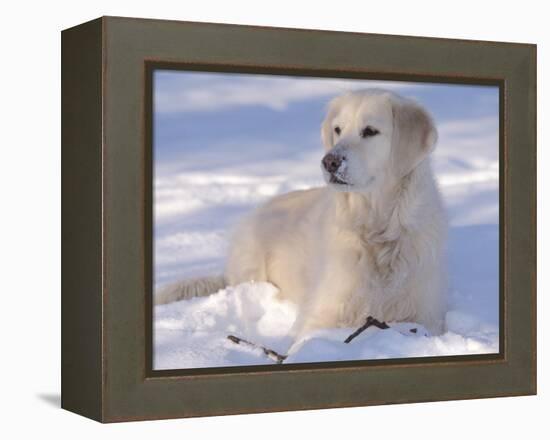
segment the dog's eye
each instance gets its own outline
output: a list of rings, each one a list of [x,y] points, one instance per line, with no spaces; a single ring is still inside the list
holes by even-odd
[[[341,131],[341,128],[338,126],[337,125],[334,129],[334,132],[338,135],[340,135]]]
[[[366,126],[361,132],[361,137],[365,138],[367,137],[371,137],[376,135],[380,132],[376,129],[370,126]]]

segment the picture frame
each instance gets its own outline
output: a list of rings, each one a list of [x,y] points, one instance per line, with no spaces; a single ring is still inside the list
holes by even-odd
[[[110,17],[102,18],[62,31],[62,408],[102,422],[110,422],[339,407],[536,394],[536,45],[461,40]],[[152,369],[152,184],[151,115],[152,101],[151,72],[158,67],[188,70],[452,83],[498,85],[500,94],[500,354],[299,364],[157,371]]]

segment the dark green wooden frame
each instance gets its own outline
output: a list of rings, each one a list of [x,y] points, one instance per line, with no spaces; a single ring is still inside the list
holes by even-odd
[[[536,49],[535,45],[379,35],[106,17],[63,31],[62,36],[62,407],[96,420],[106,422],[442,400],[536,394]],[[179,69],[499,85],[501,104],[500,196],[501,354],[466,356],[191,370],[151,371],[151,247],[152,237],[151,71],[157,67]]]

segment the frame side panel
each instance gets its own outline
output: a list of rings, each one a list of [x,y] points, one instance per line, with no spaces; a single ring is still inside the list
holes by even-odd
[[[517,62],[517,67],[508,81],[509,120],[507,129],[509,133],[509,156],[506,162],[509,191],[506,206],[507,233],[505,238],[507,242],[509,266],[506,273],[507,279],[507,337],[507,357],[514,366],[518,383],[522,383],[526,394],[536,394],[537,370],[536,353],[537,349],[536,330],[536,274],[537,258],[536,254],[537,238],[536,224],[537,210],[536,202],[537,190],[536,151],[537,144],[536,135],[536,46],[530,46],[525,48]]]
[[[102,18],[62,32],[62,226],[62,382],[61,407],[99,421],[102,417],[102,340],[101,336],[102,304]]]

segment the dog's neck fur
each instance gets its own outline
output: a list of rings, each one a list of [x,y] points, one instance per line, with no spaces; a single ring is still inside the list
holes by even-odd
[[[352,216],[342,215],[342,219],[353,218],[353,223],[348,226],[360,227],[367,242],[378,243],[397,240],[403,231],[414,227],[414,221],[417,216],[421,202],[418,198],[419,193],[424,195],[424,191],[416,191],[416,187],[433,184],[433,180],[429,160],[426,159],[406,175],[402,177],[386,176],[382,185],[378,186],[375,190],[362,193],[354,192],[333,192],[338,212],[345,210],[352,213]],[[347,224],[340,225],[345,228]]]
[[[400,178],[388,178],[383,186],[366,194],[334,192],[336,206],[335,215],[336,227],[359,234],[359,239],[363,244],[366,255],[374,269],[370,274],[369,285],[379,287],[385,299],[404,292],[399,287],[409,272],[407,266],[414,262],[400,258],[402,250],[414,243],[412,236],[416,231],[422,230],[422,224],[428,220],[423,217],[427,202],[426,195],[436,188],[429,160],[424,160],[407,175]],[[410,252],[406,255],[415,255]],[[341,210],[347,210],[346,214]]]

